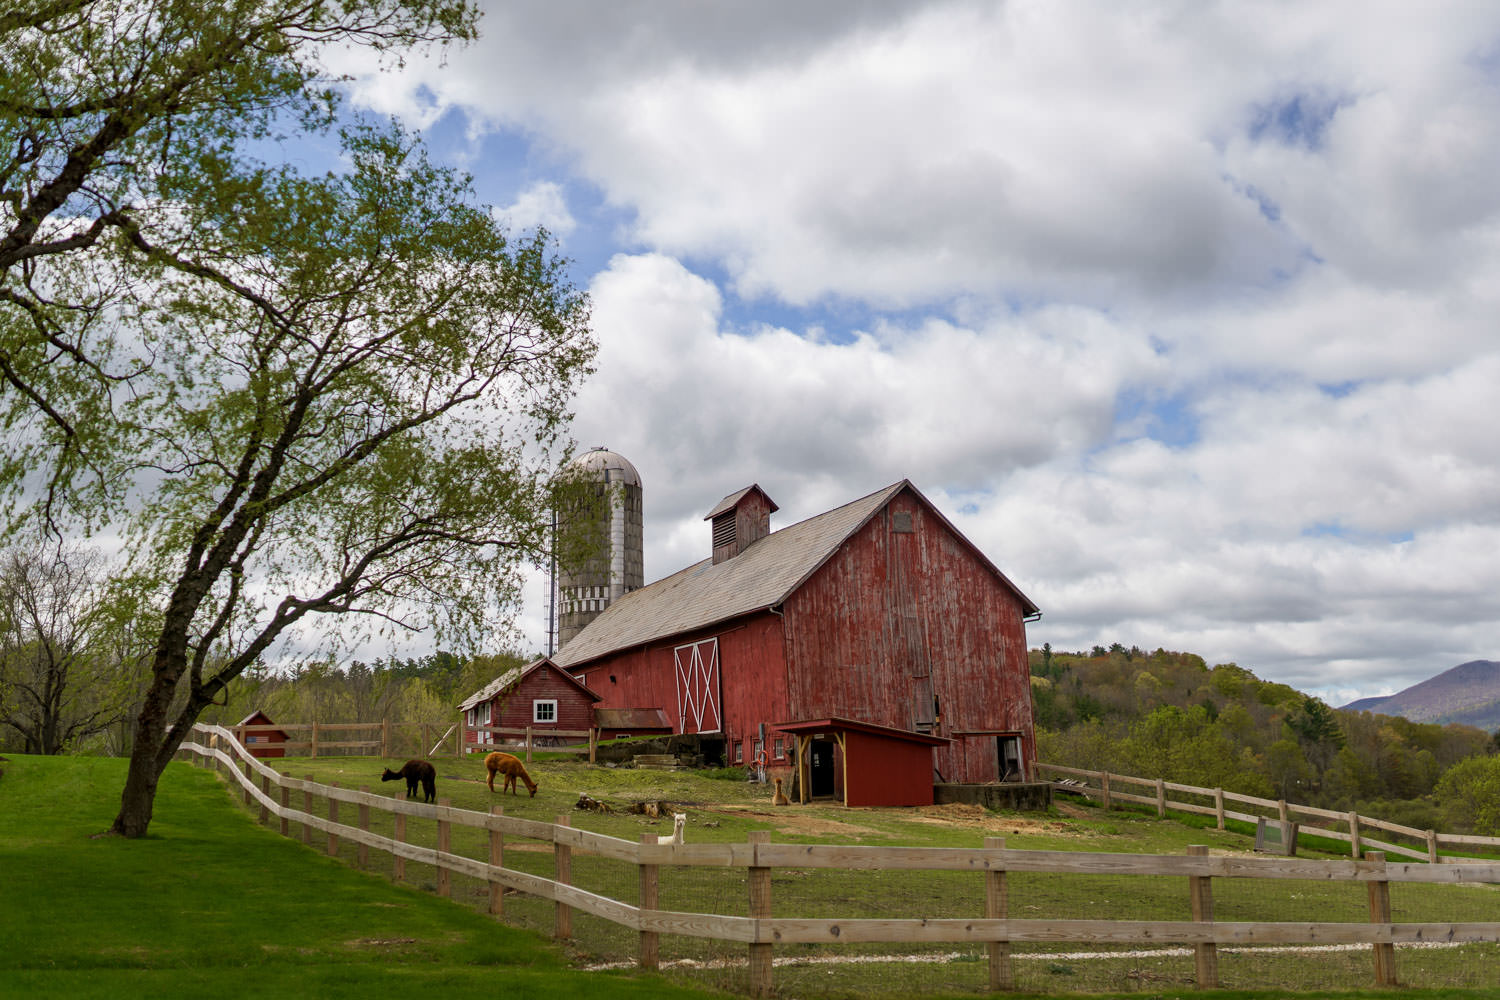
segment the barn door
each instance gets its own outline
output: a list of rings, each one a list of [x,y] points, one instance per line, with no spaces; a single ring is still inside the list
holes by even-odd
[[[678,702],[678,716],[683,733],[716,733],[722,730],[720,668],[717,638],[674,648],[674,655]]]

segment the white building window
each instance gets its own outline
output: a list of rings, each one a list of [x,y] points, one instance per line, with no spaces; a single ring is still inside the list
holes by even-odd
[[[555,723],[557,719],[557,709],[558,703],[556,699],[548,700],[537,699],[533,701],[533,723]]]

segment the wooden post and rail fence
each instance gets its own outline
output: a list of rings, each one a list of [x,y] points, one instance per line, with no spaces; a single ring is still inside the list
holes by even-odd
[[[1054,782],[1057,788],[1089,797],[1107,810],[1120,801],[1156,808],[1159,817],[1170,810],[1214,817],[1218,829],[1224,829],[1227,818],[1255,825],[1270,820],[1294,835],[1298,832],[1350,844],[1350,857],[1359,858],[1367,848],[1418,860],[1464,863],[1473,859],[1443,853],[1444,847],[1454,852],[1500,853],[1500,837],[1452,834],[1419,829],[1347,811],[1337,811],[1174,782],[1039,763],[1035,764],[1038,775],[1056,775],[1068,780]],[[1409,838],[1419,843],[1420,847],[1376,839],[1372,831]],[[1149,794],[1120,791],[1122,785],[1145,789]],[[1233,809],[1230,804],[1250,807],[1253,811]]]
[[[258,804],[265,823],[275,816],[284,835],[295,822],[309,845],[315,830],[325,834],[330,855],[342,839],[358,844],[361,865],[369,848],[391,853],[399,881],[407,859],[437,868],[439,891],[447,895],[451,872],[488,882],[490,913],[501,915],[506,888],[554,902],[554,936],[568,938],[575,909],[639,932],[638,963],[655,969],[663,933],[745,944],[752,994],[771,995],[774,948],[801,942],[832,946],[872,942],[894,944],[970,943],[986,945],[991,990],[1014,988],[1013,945],[1026,943],[1191,945],[1199,987],[1218,987],[1218,946],[1368,944],[1375,985],[1396,984],[1395,944],[1413,942],[1500,943],[1500,922],[1391,923],[1390,883],[1463,884],[1500,883],[1500,863],[1389,863],[1379,851],[1357,860],[1309,860],[1256,856],[1209,856],[1205,848],[1193,846],[1185,857],[1006,849],[1003,838],[987,838],[982,848],[887,847],[772,843],[768,832],[751,833],[746,843],[662,844],[648,834],[638,843],[571,827],[566,815],[551,823],[506,816],[498,805],[488,813],[454,808],[443,798],[433,805],[281,775],[254,758],[224,728],[199,725],[181,749],[238,781],[248,802]],[[983,913],[961,918],[818,919],[773,917],[771,873],[776,869],[862,871],[970,871],[983,885]],[[1019,873],[1181,877],[1192,920],[1030,919],[1011,916],[1007,875]],[[1311,880],[1367,886],[1369,922],[1247,922],[1214,920],[1213,882],[1222,879]],[[659,871],[664,866],[708,866],[746,871],[747,917],[658,909]],[[571,885],[572,860],[586,853],[638,867],[638,904],[612,899]],[[517,871],[504,863],[507,837],[550,842],[555,859],[553,878]],[[449,833],[454,825],[488,831],[487,856],[480,860],[451,852]],[[408,819],[437,824],[436,848],[407,842]],[[394,813],[393,838],[368,830],[370,809]],[[340,803],[358,806],[359,826],[340,823]],[[328,819],[314,813],[314,796],[328,800]],[[302,792],[302,809],[290,806],[293,791]]]
[[[599,729],[572,730],[532,727],[469,727],[449,726],[447,730],[429,724],[383,722],[260,724],[227,727],[241,744],[253,743],[258,750],[275,749],[286,755],[303,755],[312,758],[335,751],[348,756],[351,751],[385,757],[396,756],[401,734],[416,735],[417,756],[433,756],[447,748],[452,753],[520,750],[529,764],[534,750],[556,753],[586,755],[591,763],[595,761],[599,739]],[[256,737],[267,737],[277,733],[304,738],[279,742],[256,741]],[[490,738],[487,742],[475,742],[468,733]]]

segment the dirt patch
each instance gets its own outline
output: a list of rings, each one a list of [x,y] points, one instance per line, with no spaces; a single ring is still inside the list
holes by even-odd
[[[867,827],[812,815],[790,807],[773,811],[765,811],[754,806],[740,806],[724,805],[709,811],[729,812],[773,823],[777,832],[793,835],[843,835],[848,836],[881,835],[881,831]]]
[[[910,818],[915,822],[951,826],[969,827],[995,833],[1060,835],[1076,832],[1069,823],[1053,819],[1038,819],[1023,817],[998,815],[976,804],[966,803],[949,803],[916,808]]]

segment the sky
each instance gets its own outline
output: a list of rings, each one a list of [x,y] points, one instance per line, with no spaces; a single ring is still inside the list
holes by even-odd
[[[774,529],[908,478],[1043,610],[1027,641],[1065,651],[1112,644],[1194,652],[1339,703],[1396,691],[1472,658],[1500,659],[1500,336],[1500,4],[1481,2],[945,2],[551,0],[489,4],[475,44],[394,64],[357,51],[332,56],[356,110],[395,115],[423,134],[438,159],[472,172],[477,193],[518,234],[545,225],[591,298],[598,370],[578,398],[573,438],[629,457],[644,478],[648,583],[710,554],[706,514],[722,496],[755,482],[779,504]],[[545,583],[534,578],[519,623],[532,650],[545,650]]]

